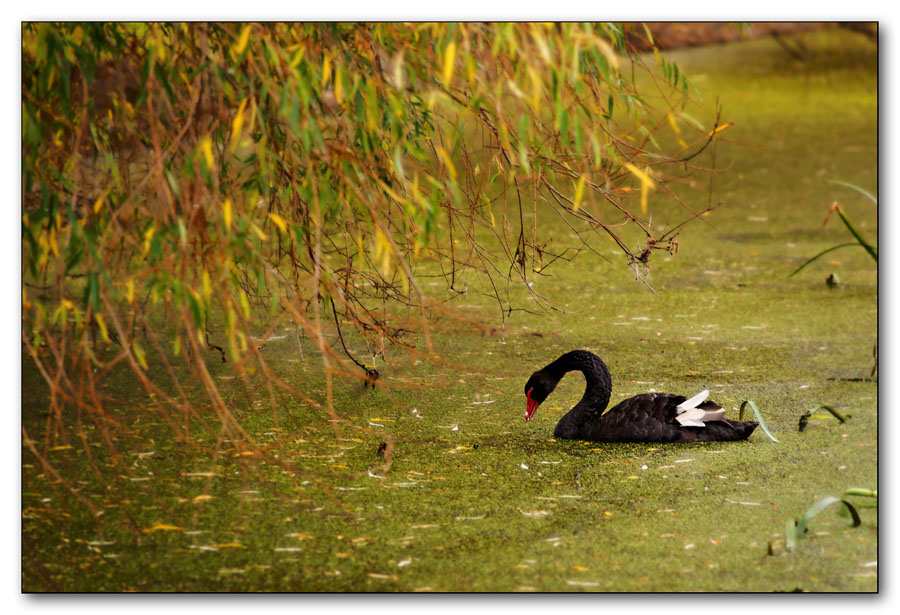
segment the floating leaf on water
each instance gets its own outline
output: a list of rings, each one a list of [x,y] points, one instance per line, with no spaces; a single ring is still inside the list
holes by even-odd
[[[742,505],[747,506],[759,506],[762,504],[758,502],[740,501],[736,501],[725,498],[725,501],[734,504]]]
[[[142,529],[142,532],[147,533],[152,533],[158,531],[183,531],[183,527],[167,524],[161,523],[157,523],[150,527]]]
[[[390,575],[378,573],[366,573],[371,578],[377,579],[392,580],[397,580],[398,577],[395,575]]]

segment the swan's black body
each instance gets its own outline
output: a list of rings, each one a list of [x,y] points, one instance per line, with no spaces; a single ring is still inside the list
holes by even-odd
[[[563,355],[531,376],[525,387],[527,400],[526,421],[532,418],[539,404],[545,400],[567,372],[577,370],[584,374],[587,386],[582,400],[560,420],[553,434],[558,438],[605,442],[682,442],[742,440],[748,438],[758,424],[753,421],[733,421],[723,418],[707,421],[703,427],[681,425],[677,419],[677,406],[687,399],[683,396],[664,393],[641,394],[623,401],[605,413],[612,389],[611,376],[607,367],[599,357],[588,351],[574,350]],[[712,411],[721,409],[715,402],[704,401],[697,408]]]

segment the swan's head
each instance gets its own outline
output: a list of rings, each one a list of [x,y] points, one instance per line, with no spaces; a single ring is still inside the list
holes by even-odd
[[[524,389],[527,401],[525,416],[525,420],[527,421],[532,419],[538,407],[549,395],[555,387],[558,381],[542,370],[533,373],[527,382]]]

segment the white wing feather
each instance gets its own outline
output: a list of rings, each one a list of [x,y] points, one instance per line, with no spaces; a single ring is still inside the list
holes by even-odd
[[[695,408],[709,397],[709,390],[704,390],[693,397],[686,400],[677,406],[677,412],[680,414],[688,410]]]
[[[684,410],[680,410],[678,416],[677,414],[676,419],[682,426],[689,426],[704,427],[705,425],[703,419],[707,413],[703,410],[698,408],[691,408]]]

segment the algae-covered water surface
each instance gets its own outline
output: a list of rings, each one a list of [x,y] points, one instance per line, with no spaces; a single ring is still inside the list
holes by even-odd
[[[559,311],[514,312],[502,323],[495,303],[474,291],[456,301],[453,308],[488,326],[464,328],[435,314],[431,334],[444,363],[419,362],[405,352],[387,355],[374,391],[355,380],[334,380],[336,409],[367,431],[344,431],[337,440],[326,418],[296,403],[270,411],[267,398],[227,384],[232,373],[213,358],[209,364],[247,432],[281,459],[309,473],[300,481],[281,467],[227,451],[213,456],[175,444],[165,419],[145,408],[143,397],[113,410],[126,431],[102,434],[86,420],[83,429],[93,455],[89,460],[80,446],[50,447],[50,460],[79,483],[77,495],[54,487],[54,476],[23,452],[23,590],[28,591],[682,592],[877,591],[878,509],[861,507],[859,527],[833,507],[816,516],[792,552],[785,547],[785,527],[817,502],[852,488],[877,489],[877,381],[870,378],[877,333],[877,266],[864,250],[852,247],[830,253],[789,278],[798,265],[830,246],[853,240],[836,217],[821,225],[830,205],[837,200],[862,235],[876,242],[878,209],[857,191],[828,180],[845,181],[877,194],[877,47],[853,32],[826,31],[804,35],[806,55],[797,60],[771,39],[673,53],[710,107],[717,101],[730,126],[717,147],[714,182],[684,183],[680,194],[690,202],[722,204],[681,232],[679,254],[653,256],[649,289],[633,277],[610,242],[607,261],[586,254],[534,282]],[[524,421],[524,383],[529,374],[574,347],[603,356],[613,374],[613,401],[647,391],[692,394],[706,388],[734,419],[743,400],[755,401],[777,443],[758,430],[745,442],[693,444],[603,444],[553,439],[554,424],[582,395],[584,379],[570,373],[529,423]],[[312,343],[289,335],[266,344],[270,364],[304,382],[324,383]],[[23,358],[23,424],[39,434],[47,406],[40,378]],[[115,487],[100,483],[90,466],[107,462],[110,442],[131,460]],[[113,375],[105,381],[106,393],[124,401],[137,386]],[[801,414],[827,404],[850,418],[842,424],[826,411],[813,412],[804,431],[797,429]],[[390,440],[392,464],[385,474],[366,469],[378,467]],[[548,217],[547,223],[564,244],[568,229]],[[103,511],[96,521],[79,497]],[[213,435],[196,437],[213,450]]]

